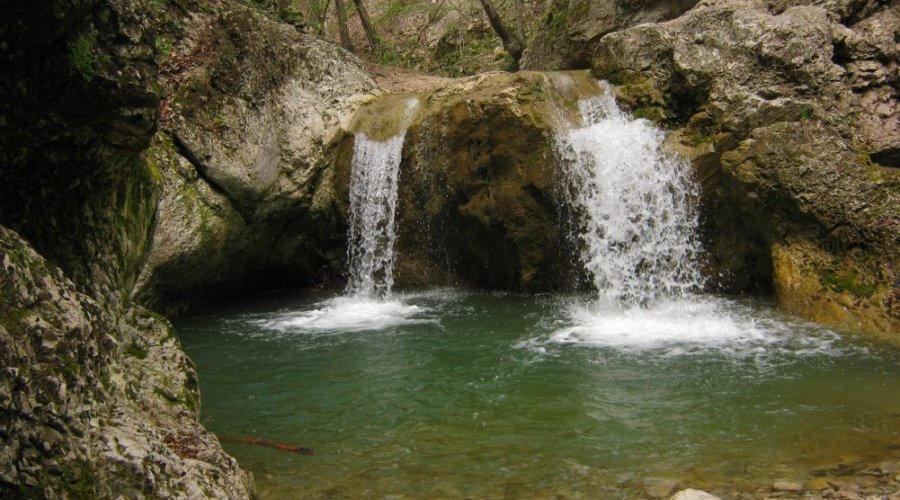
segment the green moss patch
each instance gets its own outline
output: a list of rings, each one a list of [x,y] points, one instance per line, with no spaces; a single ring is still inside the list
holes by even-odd
[[[823,287],[840,293],[848,293],[860,298],[870,298],[877,290],[877,285],[865,282],[854,270],[840,269],[827,269],[819,271],[819,281]]]

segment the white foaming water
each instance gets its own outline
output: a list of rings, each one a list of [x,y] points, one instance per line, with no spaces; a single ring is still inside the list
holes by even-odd
[[[779,352],[789,353],[793,356],[812,354],[841,353],[834,344],[839,337],[832,332],[802,321],[791,321],[773,314],[765,314],[763,309],[739,304],[723,298],[694,296],[679,299],[663,300],[649,308],[631,307],[618,307],[609,304],[571,305],[567,312],[569,325],[552,333],[549,340],[554,343],[610,348],[627,352],[657,352],[666,355],[683,355],[713,350],[737,357],[757,356]]]
[[[632,119],[618,108],[610,92],[607,88],[605,94],[578,102],[584,126],[559,133],[556,138],[556,153],[566,179],[565,194],[576,215],[576,232],[581,245],[581,260],[599,292],[608,299],[633,304],[646,304],[661,297],[677,297],[700,286],[701,280],[696,263],[699,245],[695,236],[697,221],[696,199],[697,189],[689,176],[689,165],[673,155],[665,155],[661,149],[664,134],[647,121]]]
[[[836,335],[772,317],[762,318],[730,301],[697,294],[703,283],[698,264],[700,247],[697,235],[698,216],[696,204],[699,189],[690,177],[690,165],[675,155],[662,151],[663,133],[646,120],[633,119],[618,108],[607,85],[603,95],[578,102],[584,126],[558,133],[555,150],[566,180],[565,195],[576,216],[575,231],[581,245],[582,262],[600,295],[595,303],[569,306],[567,325],[550,335],[550,342],[612,348],[624,351],[655,351],[673,355],[712,349],[737,355],[747,355],[789,347],[792,352],[816,352],[829,349]]]
[[[263,327],[283,332],[300,333],[337,333],[384,329],[389,327],[431,321],[416,317],[424,312],[423,308],[390,299],[393,283],[394,243],[396,238],[395,223],[399,170],[406,129],[418,106],[418,99],[412,98],[407,101],[400,132],[385,141],[373,141],[363,132],[355,136],[349,191],[348,268],[349,277],[345,295],[322,302],[309,310],[285,313],[273,318],[256,321]]]
[[[272,318],[257,321],[261,326],[282,332],[299,333],[335,333],[376,330],[397,326],[430,322],[434,320],[420,317],[427,309],[414,305],[409,305],[397,300],[383,300],[369,297],[352,296],[348,297],[338,297],[319,303],[311,310],[285,313]]]
[[[398,190],[398,180],[402,149],[408,123],[418,105],[418,99],[409,99],[407,103],[406,116],[400,133],[382,142],[371,140],[365,133],[359,133],[355,138],[350,185],[348,247],[349,279],[346,292],[351,295],[364,296],[389,297],[393,284],[394,243],[396,238],[395,227],[395,214]]]

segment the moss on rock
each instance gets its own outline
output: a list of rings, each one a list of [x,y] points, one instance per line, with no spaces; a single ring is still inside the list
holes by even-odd
[[[897,278],[892,267],[885,267],[882,263],[861,251],[851,251],[838,256],[825,251],[807,240],[773,245],[774,288],[779,305],[788,311],[845,332],[868,334],[900,345],[900,340],[892,333],[900,330],[900,289],[896,285]]]

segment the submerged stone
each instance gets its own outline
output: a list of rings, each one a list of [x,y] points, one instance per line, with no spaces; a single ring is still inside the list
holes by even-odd
[[[800,492],[804,489],[802,484],[796,482],[788,481],[777,481],[773,483],[772,488],[774,491],[791,492]]]
[[[693,489],[686,489],[678,492],[671,497],[670,500],[721,500],[720,498],[701,490]]]

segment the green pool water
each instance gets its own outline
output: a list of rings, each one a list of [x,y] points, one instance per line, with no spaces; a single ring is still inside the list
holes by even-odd
[[[766,304],[705,296],[633,311],[595,304],[587,297],[489,295],[437,290],[401,295],[388,302],[290,295],[271,296],[179,318],[175,323],[185,348],[198,367],[204,424],[224,439],[252,436],[314,448],[314,455],[298,455],[264,447],[225,441],[225,448],[254,474],[262,498],[457,497],[494,498],[642,498],[656,479],[669,479],[710,490],[749,491],[778,479],[801,480],[838,467],[900,459],[900,353],[894,349],[850,341],[826,330],[779,315]]]

